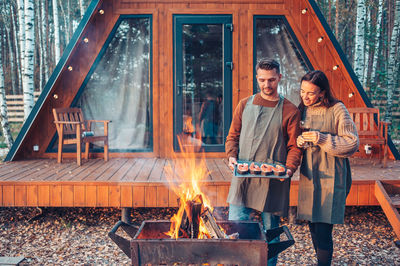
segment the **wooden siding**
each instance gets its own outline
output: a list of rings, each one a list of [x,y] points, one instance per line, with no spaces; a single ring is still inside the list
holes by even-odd
[[[87,161],[79,168],[74,160],[68,160],[64,163],[58,165],[55,159],[30,160],[4,163],[0,165],[0,206],[8,207],[15,206],[88,207],[177,207],[177,195],[168,187],[164,169],[172,160],[152,158],[116,158],[106,162],[100,159],[95,159]],[[374,192],[375,180],[385,180],[400,185],[400,162],[390,162],[387,169],[383,169],[376,161],[353,159],[352,163],[353,184],[347,200],[347,205],[378,205]],[[207,169],[210,173],[202,183],[204,192],[209,196],[213,206],[227,206],[226,200],[228,193],[232,174],[228,167],[225,159],[206,159]],[[291,207],[297,205],[298,181],[298,171],[292,179],[290,202]]]
[[[152,35],[153,39],[153,67],[152,71],[153,91],[153,137],[154,149],[152,153],[111,153],[110,158],[125,157],[148,157],[171,158],[175,155],[173,149],[173,28],[172,14],[231,14],[234,26],[233,41],[232,103],[233,111],[241,98],[252,95],[253,81],[253,15],[284,15],[289,23],[306,54],[315,69],[323,70],[329,77],[334,93],[338,97],[349,107],[361,106],[365,105],[344,64],[311,6],[307,0],[216,0],[212,1],[204,0],[192,1],[172,0],[150,1],[118,0],[120,1],[100,1],[96,10],[102,8],[105,12],[101,16],[97,11],[93,14],[54,85],[33,123],[28,131],[16,153],[15,160],[30,158],[54,158],[55,154],[44,152],[55,132],[51,111],[53,107],[68,107],[72,101],[100,50],[103,46],[120,14],[151,14],[153,19]],[[224,153],[208,153],[206,157],[211,158],[225,157]],[[33,152],[33,145],[39,145],[39,152]],[[87,44],[81,40],[86,37],[90,40]],[[321,35],[324,39],[320,43],[316,41]],[[73,72],[66,69],[69,65],[73,66]],[[352,92],[356,93],[352,98],[347,97]],[[304,14],[300,11],[305,8],[309,10]],[[334,65],[338,65],[338,70],[333,70]],[[53,95],[58,94],[57,100]]]

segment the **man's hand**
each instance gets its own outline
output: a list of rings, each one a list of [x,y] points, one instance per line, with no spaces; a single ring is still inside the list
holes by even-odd
[[[234,171],[235,164],[236,166],[237,164],[237,159],[234,157],[229,157],[229,164],[228,164],[230,169],[233,171]]]
[[[286,172],[286,173],[289,178],[293,176],[293,171],[291,169],[287,169]],[[279,181],[283,182],[284,180],[285,182],[285,178],[280,178]]]
[[[317,131],[309,131],[307,132],[303,132],[301,136],[305,142],[310,142],[314,144],[318,144],[317,143],[319,139],[319,132]]]
[[[287,171],[286,172],[288,177],[292,177],[293,175],[293,171],[291,169],[287,169]]]

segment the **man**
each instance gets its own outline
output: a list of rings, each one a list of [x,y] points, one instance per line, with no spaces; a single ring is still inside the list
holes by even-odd
[[[237,163],[237,159],[251,161],[273,163],[280,163],[287,166],[287,175],[291,177],[300,164],[301,150],[296,144],[297,137],[300,133],[300,113],[296,106],[286,99],[279,95],[277,90],[279,81],[281,80],[280,67],[279,63],[270,59],[262,59],[256,64],[257,82],[261,92],[240,101],[234,113],[232,122],[226,142],[226,152],[229,159],[229,165],[232,170]],[[289,201],[290,178],[284,179],[252,178],[233,177],[227,201],[229,205],[229,220],[249,220],[250,213],[254,210],[260,211],[263,221],[264,231],[279,226],[280,216],[287,216]],[[276,265],[277,257],[268,260],[268,265]]]

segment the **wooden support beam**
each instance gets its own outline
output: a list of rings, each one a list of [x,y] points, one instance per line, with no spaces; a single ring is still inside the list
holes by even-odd
[[[384,212],[393,228],[394,231],[397,237],[400,238],[400,216],[397,210],[393,205],[392,202],[381,181],[377,180],[375,184],[375,197],[376,197]]]

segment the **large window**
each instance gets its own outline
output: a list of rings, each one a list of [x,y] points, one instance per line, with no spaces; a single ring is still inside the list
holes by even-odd
[[[281,65],[282,81],[279,83],[278,92],[287,98],[295,104],[299,104],[299,94],[300,80],[303,75],[313,68],[308,60],[284,16],[254,16],[254,58],[254,67],[259,59],[265,57],[272,58],[278,61]],[[254,91],[255,92],[259,91],[255,77]]]
[[[231,118],[231,106],[232,34],[231,16],[225,15],[216,16],[198,15],[175,15],[174,20],[174,93],[174,146],[175,150],[179,149],[177,142],[177,135],[183,135],[186,145],[196,144],[202,146],[204,151],[224,151],[224,141],[229,129],[229,125]]]
[[[111,121],[109,128],[109,143],[110,151],[135,152],[152,151],[152,97],[151,74],[151,16],[122,16],[118,22],[95,62],[93,67],[76,98],[74,105],[81,107],[86,119],[106,119]],[[98,127],[94,130],[102,132],[102,128]]]

